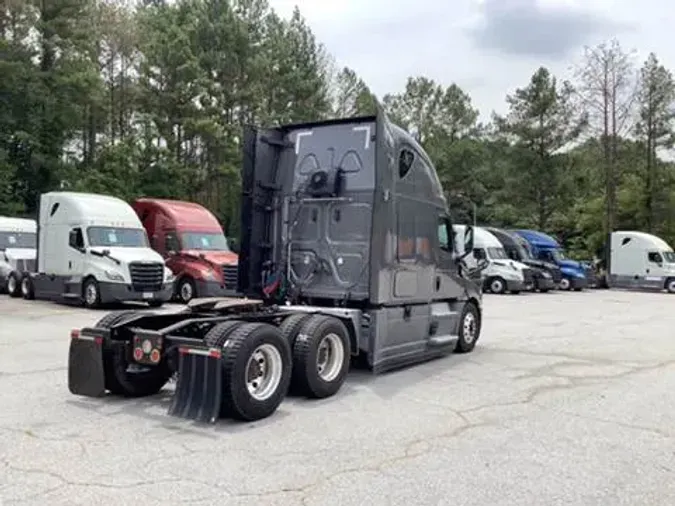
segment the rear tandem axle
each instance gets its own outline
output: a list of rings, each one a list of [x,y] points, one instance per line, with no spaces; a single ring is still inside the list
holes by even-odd
[[[186,312],[165,314],[143,311],[125,311],[108,314],[93,327],[72,331],[69,357],[69,390],[74,394],[95,397],[105,396],[106,391],[127,397],[137,397],[157,394],[176,372],[178,379],[169,414],[212,423],[220,416],[250,421],[267,417],[277,409],[290,387],[309,397],[322,398],[334,395],[345,381],[353,348],[352,334],[340,318],[317,313],[289,311],[281,307],[265,307],[258,301],[237,299],[206,301],[197,299]]]

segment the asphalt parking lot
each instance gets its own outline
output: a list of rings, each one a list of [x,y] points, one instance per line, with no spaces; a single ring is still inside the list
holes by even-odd
[[[483,334],[473,354],[446,358],[375,378],[357,370],[336,397],[318,402],[289,398],[271,418],[250,425],[220,421],[214,426],[205,426],[166,415],[172,386],[156,397],[139,400],[91,399],[72,396],[67,389],[67,354],[70,328],[94,323],[105,313],[0,297],[0,504],[54,505],[129,504],[322,505],[500,505],[675,505],[675,323],[675,298],[664,294],[593,291],[582,293],[553,293],[544,295],[486,296]]]

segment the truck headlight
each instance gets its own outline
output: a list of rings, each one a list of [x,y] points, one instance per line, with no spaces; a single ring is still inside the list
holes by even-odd
[[[119,272],[111,271],[106,270],[105,273],[107,278],[114,281],[124,282],[124,277]]]
[[[204,270],[203,273],[204,279],[207,281],[217,281],[218,279],[216,274],[215,271],[211,270]]]
[[[546,279],[550,279],[552,278],[551,274],[545,271],[542,272],[542,277]]]
[[[173,282],[175,279],[175,277],[173,273],[170,269],[166,268],[165,269],[165,282]]]

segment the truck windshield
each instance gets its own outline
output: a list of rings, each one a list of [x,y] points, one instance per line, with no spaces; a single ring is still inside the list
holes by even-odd
[[[221,233],[188,232],[182,234],[182,245],[183,249],[190,250],[219,251],[230,251],[226,237]]]
[[[3,251],[8,248],[23,248],[36,249],[36,233],[14,232],[0,232],[0,251]]]
[[[509,257],[506,252],[504,248],[496,248],[492,247],[494,248],[487,248],[487,252],[489,257],[492,259],[509,259]]]
[[[534,257],[528,245],[521,244],[519,250],[521,253],[523,258],[526,259],[534,259]]]
[[[557,250],[552,250],[552,255],[555,261],[560,261],[568,259],[562,250],[555,249]]]
[[[675,252],[663,252],[663,257],[664,255],[665,262],[670,263],[675,263]]]
[[[90,246],[97,247],[135,247],[139,248],[148,247],[147,235],[143,229],[122,228],[110,227],[90,227],[86,230]]]

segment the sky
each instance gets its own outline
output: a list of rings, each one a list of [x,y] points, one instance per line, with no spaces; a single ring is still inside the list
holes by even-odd
[[[634,62],[639,66],[653,50],[663,64],[675,71],[675,46],[672,33],[675,28],[675,7],[664,0],[321,0],[269,0],[271,6],[282,15],[289,16],[296,4],[315,34],[336,60],[337,65],[351,67],[360,75],[378,97],[403,90],[408,76],[424,75],[446,86],[454,82],[470,94],[483,119],[488,119],[492,111],[506,112],[505,96],[526,84],[538,66],[546,66],[560,78],[572,78],[574,66],[582,61],[584,46],[592,46],[616,37],[626,51],[633,52]]]

